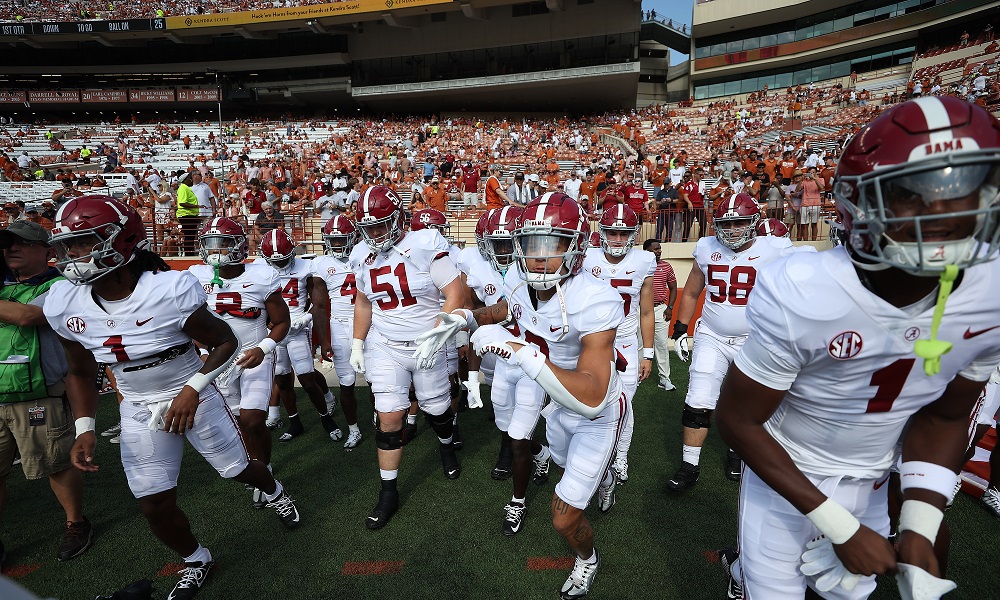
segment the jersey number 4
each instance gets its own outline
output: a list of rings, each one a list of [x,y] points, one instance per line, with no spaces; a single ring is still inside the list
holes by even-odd
[[[387,265],[370,270],[371,285],[373,292],[384,292],[389,299],[380,299],[377,304],[381,310],[386,311],[393,309],[399,306],[406,307],[417,304],[417,299],[413,297],[409,290],[405,265],[402,261],[393,270]],[[388,281],[379,282],[378,277],[387,275],[394,276],[398,283],[400,293],[397,295],[396,289],[392,282]]]
[[[346,277],[340,291],[341,296],[350,296],[350,302],[353,306],[356,302],[357,288],[355,276],[353,273],[349,273]]]
[[[708,264],[707,285],[715,288],[718,293],[709,290],[709,300],[716,303],[724,303],[728,300],[731,305],[738,306],[746,306],[750,292],[755,282],[756,272],[754,268],[749,266],[735,266],[730,270],[730,265]],[[718,277],[728,274],[728,282]]]
[[[299,279],[293,277],[281,290],[282,297],[284,298],[289,307],[299,307]]]

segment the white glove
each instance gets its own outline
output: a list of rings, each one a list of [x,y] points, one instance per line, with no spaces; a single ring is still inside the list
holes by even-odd
[[[807,545],[807,549],[802,556],[803,563],[800,567],[800,572],[809,577],[823,574],[815,580],[818,592],[827,592],[834,589],[838,584],[846,591],[852,591],[861,578],[861,575],[850,572],[844,566],[835,552],[832,542],[826,536],[822,536],[818,539],[810,541]]]
[[[305,314],[292,320],[290,324],[290,332],[297,331],[306,327],[311,323],[313,318],[311,313],[305,313]]]
[[[350,364],[358,374],[365,374],[364,344],[364,340],[353,338],[351,353],[349,360]]]
[[[684,334],[674,341],[674,348],[677,355],[683,362],[687,362],[690,357],[690,337],[686,334]]]
[[[470,340],[476,353],[480,356],[491,352],[509,363],[516,362],[514,355],[515,349],[507,342],[513,342],[523,345],[528,345],[525,341],[513,336],[504,326],[494,325],[481,326],[472,335]]]
[[[172,399],[162,401],[150,406],[151,410],[151,416],[148,423],[148,428],[152,431],[163,430],[165,427],[164,415],[169,409],[172,403]]]
[[[484,406],[482,401],[479,377],[479,371],[470,371],[468,380],[463,382],[463,386],[468,390],[468,405],[470,409],[481,408]]]
[[[464,316],[441,312],[438,316],[441,320],[440,324],[434,328],[417,336],[415,340],[417,348],[414,354],[419,369],[428,369],[433,367],[438,351],[445,345],[447,341],[456,335],[458,331],[466,327],[468,322]]]
[[[905,563],[897,562],[898,571],[895,577],[897,582],[902,600],[938,600],[945,594],[956,589],[957,585],[954,581],[939,578],[918,567]]]

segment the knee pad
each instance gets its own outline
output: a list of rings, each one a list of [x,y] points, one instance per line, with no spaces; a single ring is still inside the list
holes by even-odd
[[[439,438],[447,439],[453,435],[453,420],[454,414],[450,406],[440,415],[433,415],[424,413],[431,427]]]
[[[392,450],[401,449],[403,446],[403,430],[391,432],[384,432],[380,430],[376,430],[375,435],[376,447],[383,450]]]
[[[694,409],[685,403],[682,413],[682,426],[694,429],[710,428],[711,424],[711,415],[713,411],[709,409]]]

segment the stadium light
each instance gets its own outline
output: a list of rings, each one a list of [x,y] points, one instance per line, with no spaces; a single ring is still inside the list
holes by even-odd
[[[219,133],[219,144],[220,146],[224,145],[224,134],[222,114],[222,107],[221,102],[222,96],[222,92],[219,80],[219,70],[211,68],[206,68],[207,74],[214,74],[217,88],[217,103],[218,111]],[[224,181],[226,175],[225,166],[225,156],[224,151],[220,151],[221,171],[221,175]]]

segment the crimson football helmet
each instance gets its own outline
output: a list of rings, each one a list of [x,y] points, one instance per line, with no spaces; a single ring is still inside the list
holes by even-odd
[[[787,227],[781,220],[774,218],[768,218],[770,219],[761,220],[756,227],[756,232],[758,236],[765,236],[784,237],[786,238],[790,235]]]
[[[484,259],[489,260],[488,251],[485,245],[485,236],[491,214],[498,209],[489,209],[481,214],[477,222],[475,230],[475,238],[477,246],[481,255]]]
[[[530,201],[517,221],[514,236],[514,256],[520,265],[520,277],[535,289],[544,290],[551,289],[567,278],[580,272],[582,268],[590,234],[590,230],[586,215],[574,199],[560,192],[548,192]],[[552,271],[547,263],[549,259],[561,259],[561,265]],[[540,265],[534,262],[540,259],[546,261]]]
[[[600,247],[601,245],[600,235],[601,235],[599,231],[592,231],[588,243],[588,247]]]
[[[744,193],[738,193],[720,203],[714,214],[715,235],[721,244],[733,250],[737,250],[756,237],[757,233],[756,226],[760,218],[760,207],[752,197]]]
[[[413,232],[429,228],[437,229],[444,237],[448,233],[450,226],[445,215],[438,209],[428,208],[414,212],[411,221],[410,228]]]
[[[140,250],[146,249],[149,244],[141,217],[133,208],[109,196],[99,195],[88,195],[69,200],[58,209],[49,243],[57,253],[56,266],[67,279],[76,285],[89,283],[132,261]]]
[[[403,202],[396,192],[386,186],[374,186],[367,189],[358,201],[357,218],[357,225],[362,237],[372,250],[376,252],[388,252],[404,235],[404,219]]]
[[[341,215],[335,215],[322,227],[322,234],[327,253],[334,257],[343,259],[348,257],[353,249],[357,241],[357,230],[352,222],[347,218]]]
[[[229,218],[221,217],[215,217],[206,223],[199,233],[199,253],[203,261],[207,264],[217,266],[242,263],[247,257],[249,253],[249,246],[246,234],[242,226]]]
[[[963,268],[995,258],[998,246],[1000,209],[1000,123],[984,109],[954,97],[928,95],[894,106],[858,132],[846,147],[836,171],[834,193],[846,244],[857,267],[872,271],[895,267],[916,275],[931,276],[940,274],[948,264]]]
[[[625,204],[617,204],[604,211],[598,227],[600,246],[611,257],[624,257],[635,242],[639,229],[639,220],[634,210]],[[613,232],[625,232],[629,234],[625,242],[617,241],[611,242],[607,236]]]
[[[291,271],[295,252],[295,244],[284,229],[272,229],[264,234],[260,247],[260,252],[267,264],[279,271],[279,273],[286,274]]]
[[[487,257],[495,270],[501,274],[505,273],[514,259],[513,233],[517,223],[517,218],[521,216],[523,209],[515,206],[505,206],[504,208],[491,210],[484,237]]]

